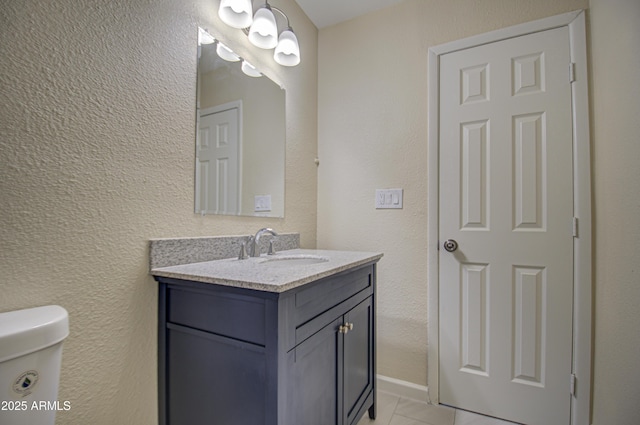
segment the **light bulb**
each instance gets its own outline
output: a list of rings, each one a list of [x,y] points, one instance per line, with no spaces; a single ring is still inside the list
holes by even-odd
[[[274,53],[274,60],[279,64],[285,66],[297,66],[300,62],[300,51],[297,38],[291,28],[288,28],[280,34],[278,43]]]
[[[252,16],[253,14],[252,9],[251,0],[222,0],[219,7],[218,14],[221,20],[226,24],[232,27],[241,29],[250,27],[253,19]]]
[[[199,45],[206,44],[211,44],[215,42],[215,38],[206,30],[200,27],[197,29],[199,30],[198,37],[198,43]]]
[[[257,47],[265,49],[271,49],[276,47],[278,41],[277,32],[277,27],[275,17],[271,9],[268,4],[264,4],[255,14],[248,36],[251,43]]]
[[[216,47],[216,52],[219,57],[227,61],[232,62],[236,62],[240,60],[240,59],[236,53],[220,42],[219,41]]]
[[[243,72],[244,73],[248,76],[253,77],[261,77],[262,75],[256,68],[245,60],[243,60],[242,63],[241,68]]]

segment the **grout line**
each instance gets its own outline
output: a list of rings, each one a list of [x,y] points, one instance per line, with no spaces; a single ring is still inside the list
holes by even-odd
[[[396,399],[393,406],[393,410],[391,415],[388,420],[386,425],[390,425],[392,421],[394,416],[398,414],[396,413],[400,400],[404,397],[398,396],[396,395],[395,397]],[[386,394],[391,394],[389,393],[388,393]]]

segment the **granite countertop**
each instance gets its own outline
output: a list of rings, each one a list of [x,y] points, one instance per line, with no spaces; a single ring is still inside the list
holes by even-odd
[[[294,249],[279,252],[271,256],[264,255],[260,257],[241,260],[234,258],[155,268],[151,269],[151,274],[155,276],[172,278],[272,292],[280,293],[357,266],[378,261],[384,255],[381,253],[325,250]],[[287,265],[278,262],[285,259],[294,258],[304,259],[309,257],[329,260],[312,264],[303,264]]]

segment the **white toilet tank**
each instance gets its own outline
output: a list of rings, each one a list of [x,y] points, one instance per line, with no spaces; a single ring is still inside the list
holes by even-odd
[[[53,305],[8,312],[0,314],[0,425],[54,425],[56,412],[62,410],[70,410],[71,406],[68,401],[57,400],[62,352],[62,342],[69,334],[68,313],[63,307]]]

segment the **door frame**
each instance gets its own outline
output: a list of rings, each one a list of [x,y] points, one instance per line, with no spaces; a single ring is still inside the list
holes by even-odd
[[[590,144],[586,32],[586,15],[583,9],[478,35],[432,47],[428,51],[428,219],[427,237],[428,291],[428,391],[430,402],[439,403],[439,227],[439,67],[440,55],[506,39],[565,26],[569,27],[571,59],[573,64],[574,80],[572,84],[574,215],[578,219],[574,236],[573,348],[572,371],[575,377],[575,390],[571,402],[571,425],[584,425],[590,423],[592,351],[592,250]],[[567,377],[567,391],[570,391],[570,377]]]

